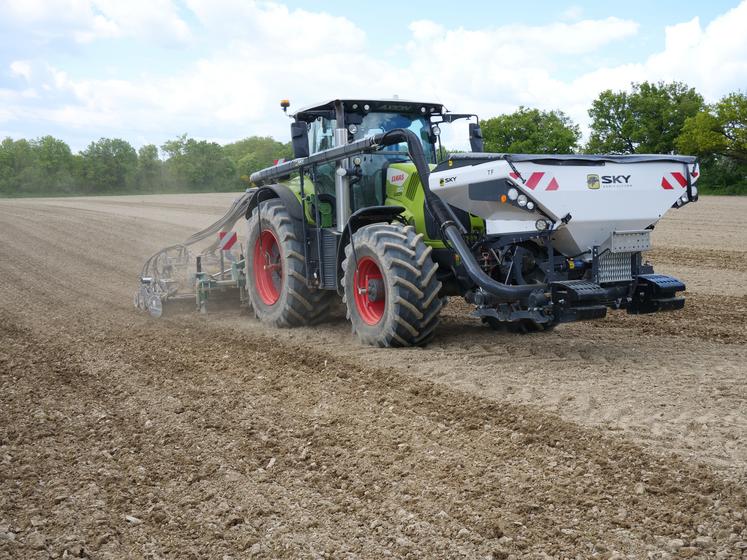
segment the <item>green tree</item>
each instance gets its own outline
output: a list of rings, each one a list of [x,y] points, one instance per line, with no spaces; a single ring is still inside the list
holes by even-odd
[[[736,92],[726,96],[685,121],[681,134],[677,140],[677,147],[682,152],[700,156],[703,171],[699,186],[703,189],[726,194],[747,193],[747,94]]]
[[[224,153],[232,160],[236,167],[239,175],[244,182],[248,182],[249,176],[256,171],[273,165],[276,159],[292,159],[292,148],[290,143],[283,144],[269,137],[252,136],[224,146]]]
[[[140,190],[147,192],[154,192],[158,190],[162,187],[162,163],[159,158],[158,149],[154,144],[143,145],[138,151],[137,168],[137,183]]]
[[[161,146],[161,150],[166,154],[168,160],[176,160],[184,155],[186,151],[186,146],[188,138],[186,133],[177,137],[176,139],[167,141]]]
[[[703,107],[703,97],[692,88],[678,82],[666,83],[662,82],[656,83],[643,82],[639,84],[633,83],[631,92],[606,90],[602,92],[592,104],[589,114],[591,118],[591,134],[586,148],[587,152],[628,154],[633,153],[671,153],[676,151],[676,141],[681,132],[687,118],[696,115]]]
[[[512,114],[502,115],[482,121],[481,126],[485,144],[485,149],[490,152],[521,153],[572,153],[577,149],[581,134],[578,126],[561,111],[543,111],[521,107]]]
[[[715,104],[707,107],[695,115],[686,119],[681,134],[677,140],[677,146],[680,151],[700,156],[719,155],[741,162],[747,163],[747,96],[743,93],[731,93]]]
[[[132,188],[137,168],[137,152],[126,140],[103,138],[96,142],[92,142],[81,154],[82,158],[81,171],[85,189],[89,192],[101,193],[126,191]]]
[[[31,194],[39,192],[38,185],[42,179],[40,170],[37,165],[37,156],[30,142],[24,139],[14,140],[6,137],[0,145],[0,192],[7,195]]]
[[[238,190],[242,187],[239,172],[248,180],[249,175],[259,169],[273,165],[275,159],[291,157],[291,147],[268,137],[251,137],[223,146],[213,142],[194,140],[185,134],[163,144],[162,148],[165,161],[160,158],[158,147],[151,144],[143,146],[137,151],[125,140],[103,138],[88,145],[86,149],[74,155],[66,143],[48,135],[31,141],[6,138],[0,142],[0,195],[18,195],[84,193],[156,192],[185,190],[192,191]]]
[[[223,147],[216,143],[188,138],[186,134],[163,144],[162,149],[168,156],[166,164],[172,180],[177,188],[184,187],[191,191],[211,191],[236,189],[239,185],[237,179],[236,166],[230,158],[225,155]]]
[[[72,192],[75,188],[75,182],[73,174],[74,168],[74,158],[69,146],[63,141],[50,136],[45,136],[29,142],[35,156],[35,162],[36,172],[40,178],[37,186],[38,192],[52,194]]]

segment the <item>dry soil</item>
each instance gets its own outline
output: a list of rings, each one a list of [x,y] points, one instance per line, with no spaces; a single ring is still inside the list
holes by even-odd
[[[272,330],[238,309],[200,315],[178,314],[156,322],[132,310],[131,297],[143,259],[159,247],[182,239],[222,214],[234,195],[0,200],[0,558],[673,558],[686,557],[747,558],[747,254],[747,198],[707,198],[668,215],[654,233],[656,249],[648,255],[659,271],[679,276],[689,285],[685,311],[641,317],[612,314],[602,321],[559,326],[554,332],[527,336],[491,332],[467,316],[468,307],[455,298],[447,305],[434,342],[425,349],[387,350],[360,346],[342,317],[313,329]]]

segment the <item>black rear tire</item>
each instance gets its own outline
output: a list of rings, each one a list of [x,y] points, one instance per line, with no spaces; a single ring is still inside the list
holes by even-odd
[[[412,226],[404,226],[400,224],[371,224],[363,227],[354,233],[351,244],[346,247],[343,265],[343,277],[344,299],[353,330],[363,343],[381,347],[423,346],[430,341],[439,322],[439,314],[443,304],[439,294],[441,283],[436,276],[438,266],[431,257],[431,248],[424,243],[422,234],[417,234]]]
[[[256,317],[264,323],[277,327],[294,327],[315,324],[325,319],[330,306],[338,295],[332,291],[315,289],[308,286],[305,279],[305,266],[302,243],[297,237],[291,216],[280,199],[272,199],[261,203],[253,212],[248,224],[248,236],[246,252],[246,278],[248,295]]]

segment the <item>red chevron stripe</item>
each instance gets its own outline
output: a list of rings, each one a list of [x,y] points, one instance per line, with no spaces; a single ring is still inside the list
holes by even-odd
[[[661,183],[662,188],[666,190],[672,190],[675,188],[667,181],[666,177],[663,177]]]
[[[558,190],[559,186],[559,185],[555,178],[553,177],[550,182],[546,188],[546,191],[553,191]]]
[[[672,176],[677,180],[681,187],[686,187],[687,183],[687,181],[683,174],[680,172],[672,172]]]
[[[533,172],[526,183],[526,186],[531,189],[535,189],[544,175],[544,172]]]
[[[509,176],[514,179],[518,179],[519,178],[519,174],[515,172],[511,172],[510,171]]]

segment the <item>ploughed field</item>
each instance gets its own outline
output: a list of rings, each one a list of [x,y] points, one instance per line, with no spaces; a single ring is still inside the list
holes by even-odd
[[[227,209],[233,194],[0,200],[0,558],[614,558],[747,558],[747,198],[707,198],[667,215],[654,234],[655,249],[648,256],[659,272],[676,275],[689,285],[685,311],[634,318],[613,312],[603,321],[559,326],[554,332],[527,336],[492,332],[467,316],[468,306],[452,298],[433,343],[424,349],[386,350],[359,346],[343,316],[313,329],[271,330],[237,308],[201,315],[183,313],[156,321],[135,312],[130,301],[144,257],[214,221]]]

